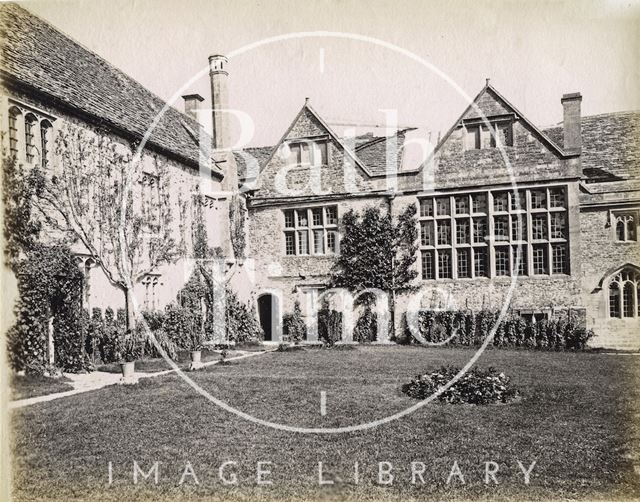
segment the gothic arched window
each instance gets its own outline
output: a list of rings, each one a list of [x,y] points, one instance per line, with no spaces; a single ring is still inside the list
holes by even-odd
[[[629,318],[638,317],[640,308],[638,304],[638,300],[640,285],[640,273],[630,268],[625,268],[611,279],[608,290],[609,296],[609,316],[616,318]]]
[[[47,167],[49,159],[52,125],[47,119],[41,121],[40,126],[41,148],[41,164],[43,168]]]
[[[637,228],[638,222],[637,215],[637,211],[631,211],[627,212],[615,213],[615,225],[616,239],[619,241],[637,241]]]
[[[21,110],[14,106],[10,108],[9,113],[9,133],[10,153],[11,157],[17,157],[18,153],[18,120],[21,114]]]
[[[32,113],[28,113],[25,117],[25,158],[28,163],[32,163],[34,159],[35,153],[35,134],[37,119]]]

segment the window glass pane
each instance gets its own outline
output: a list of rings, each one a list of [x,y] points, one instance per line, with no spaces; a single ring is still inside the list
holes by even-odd
[[[474,248],[474,273],[476,277],[487,277],[487,253],[485,248]]]
[[[486,213],[487,209],[486,194],[474,194],[471,196],[472,206],[472,213]]]
[[[552,247],[552,273],[557,274],[563,274],[567,273],[567,268],[566,264],[567,260],[566,247],[564,244],[553,244]]]
[[[527,240],[526,219],[526,215],[513,215],[511,221],[511,226],[512,234],[511,236],[512,240],[516,241],[520,240],[525,241]]]
[[[308,213],[307,209],[296,210],[297,218],[297,223],[299,227],[307,227],[308,225]]]
[[[420,201],[420,216],[423,217],[432,217],[433,215],[433,199],[424,199]]]
[[[433,233],[433,225],[434,225],[433,221],[424,221],[420,223],[421,231],[421,244],[424,246],[431,246],[434,244]]]
[[[470,249],[457,249],[457,274],[459,278],[466,278],[470,277]]]
[[[621,317],[620,306],[620,293],[619,286],[617,282],[612,282],[609,287],[609,313],[610,317]]]
[[[498,192],[493,194],[493,205],[494,211],[508,211],[508,192]]]
[[[533,263],[533,273],[539,275],[548,273],[547,268],[547,245],[537,245],[533,247],[532,261]]]
[[[293,210],[288,210],[284,212],[285,220],[285,227],[290,228],[294,226],[294,214]]]
[[[549,191],[549,204],[551,208],[560,208],[565,207],[565,203],[564,190],[563,188],[551,188]]]
[[[516,193],[510,191],[510,198],[511,202],[510,206],[512,211],[526,210],[526,191],[521,190]]]
[[[455,214],[468,214],[469,210],[469,199],[467,195],[460,196],[455,196],[454,201],[455,199]]]
[[[436,198],[436,214],[439,216],[450,215],[450,202],[449,197]]]
[[[469,244],[469,223],[468,219],[456,219],[456,244]]]
[[[440,250],[438,253],[438,278],[451,278],[452,274],[451,263],[451,250]]]
[[[437,231],[438,237],[437,241],[439,245],[451,244],[451,223],[447,219],[443,221],[438,221],[437,226]]]
[[[301,164],[306,165],[310,164],[311,161],[310,146],[309,144],[305,142],[300,145],[301,151]]]
[[[299,231],[298,234],[298,254],[309,254],[308,239],[308,233],[305,229],[305,231]]]
[[[288,232],[286,233],[285,234],[285,249],[286,255],[295,255],[295,234],[292,232]]]
[[[312,224],[315,226],[321,226],[323,223],[323,209],[321,208],[313,208],[312,211]]]
[[[536,209],[546,208],[546,189],[537,189],[535,190],[531,190],[531,208]]]
[[[634,317],[634,286],[632,282],[628,281],[624,283],[623,290],[623,307],[622,309],[623,317]]]
[[[496,241],[509,241],[509,220],[508,216],[495,216],[494,219],[494,236]]]
[[[324,254],[324,231],[322,230],[315,230],[313,231],[314,241],[314,253],[317,254]]]
[[[532,239],[536,240],[540,240],[547,239],[547,213],[543,214],[534,214],[532,217]]]
[[[512,270],[517,270],[517,275],[524,276],[528,274],[527,269],[527,259],[526,246],[516,246],[512,248]]]
[[[566,216],[564,212],[559,213],[555,212],[550,214],[550,228],[551,238],[566,238]]]
[[[423,251],[421,257],[422,255],[422,278],[428,280],[435,279],[434,255],[434,251]]]
[[[509,275],[509,248],[502,246],[495,248],[495,267],[497,276],[505,276]]]
[[[487,231],[486,218],[473,218],[473,243],[484,243],[486,239]]]
[[[337,223],[337,207],[333,206],[329,207],[325,207],[326,220],[326,224],[329,225],[336,225]]]
[[[333,231],[328,231],[327,236],[327,244],[328,252],[332,253],[336,253],[337,251],[337,232]]]

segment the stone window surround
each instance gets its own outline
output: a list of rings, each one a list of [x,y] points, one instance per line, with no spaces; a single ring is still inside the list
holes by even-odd
[[[284,236],[282,249],[285,257],[301,256],[308,257],[320,257],[335,256],[339,251],[339,234],[338,225],[339,219],[338,204],[324,204],[306,205],[302,207],[294,206],[290,206],[282,208],[281,213],[283,233]],[[316,231],[322,231],[323,237],[322,248],[322,252],[316,252],[316,248],[315,235]],[[313,214],[316,209],[321,209],[323,218],[322,225],[313,225]],[[300,243],[299,232],[306,232],[306,253],[300,253]],[[298,211],[306,211],[307,219],[306,226],[300,226],[298,219]],[[328,236],[330,232],[334,232],[335,238],[334,247],[336,251],[330,251]],[[327,208],[334,209],[335,223],[328,223],[327,218]],[[287,236],[293,236],[293,253],[287,253]],[[292,214],[292,220],[287,216]],[[287,224],[287,222],[293,223],[293,226]]]
[[[330,140],[329,135],[323,135],[284,139],[280,148],[281,155],[287,165],[291,168],[297,168],[320,167],[328,165]],[[307,144],[309,147],[310,162],[300,162],[290,163],[290,155],[285,155],[285,148],[303,144]],[[320,152],[321,159],[320,162],[316,162],[314,158],[314,151],[313,146],[320,145],[320,148],[324,148],[324,154]]]
[[[44,167],[49,163],[52,150],[51,146],[52,144],[54,128],[57,118],[46,111],[13,98],[6,98],[4,105],[6,120],[6,126],[5,130],[10,131],[11,120],[10,116],[14,117],[15,134],[17,142],[17,157],[19,161],[32,165],[37,161]],[[27,116],[31,116],[35,119],[31,129],[32,141],[30,147],[30,152],[27,151],[27,131],[26,122]],[[41,153],[44,146],[49,146],[46,158],[42,158]],[[44,131],[49,131],[50,137],[44,139],[42,135]],[[7,140],[11,143],[11,131]],[[11,151],[11,144],[9,148]]]
[[[632,207],[633,208],[617,209],[609,209],[609,217],[608,224],[611,228],[611,232],[612,240],[618,244],[626,245],[630,244],[637,245],[638,241],[638,232],[640,224],[640,208]],[[636,224],[635,233],[635,238],[633,239],[627,238],[623,240],[618,239],[617,232],[617,228],[618,218],[625,215],[629,215],[632,216]]]
[[[571,271],[569,228],[568,186],[562,182],[552,184],[530,184],[518,186],[518,193],[522,207],[518,210],[512,208],[518,205],[507,204],[508,211],[498,212],[497,216],[519,214],[524,217],[525,229],[531,236],[531,214],[547,214],[547,235],[550,230],[550,215],[556,212],[565,214],[565,238],[552,240],[548,234],[543,241],[534,241],[526,236],[524,240],[509,243],[505,241],[503,245],[511,248],[511,269],[515,269],[515,260],[518,246],[521,245],[521,260],[526,260],[528,275],[517,274],[532,279],[541,279],[570,277]],[[463,247],[472,249],[474,257],[479,249],[486,251],[485,275],[476,275],[477,268],[475,262],[469,267],[473,272],[473,277],[458,277],[457,272],[456,253],[453,253],[452,275],[446,278],[424,278],[422,271],[423,258],[418,259],[422,281],[439,281],[487,279],[510,279],[512,275],[501,276],[496,273],[495,253],[496,241],[493,217],[496,213],[493,202],[493,193],[508,192],[509,200],[514,199],[512,186],[507,188],[494,188],[436,193],[427,197],[418,197],[419,232],[424,222],[437,220],[439,215],[423,216],[423,214],[434,214],[434,207],[425,212],[421,207],[421,200],[443,197],[450,197],[450,207],[454,207],[453,202],[456,196],[465,195],[471,198],[481,193],[486,196],[486,211],[482,213],[474,213],[462,217],[483,216],[488,225],[486,242],[479,243],[474,239],[473,243],[463,245]],[[533,249],[540,246],[546,246],[546,274],[533,274]],[[566,260],[564,273],[553,272],[552,268],[553,246],[564,245]],[[456,248],[456,244],[449,246],[425,246],[420,235],[420,253],[431,253],[430,261],[434,264],[433,270],[437,270],[437,261],[436,253],[439,248]],[[535,210],[531,205],[531,190],[544,190],[546,194],[545,201],[545,208]],[[563,207],[552,207],[550,194],[557,189],[562,190],[564,198]],[[447,217],[452,221],[461,216],[453,214]]]
[[[633,268],[627,267],[623,267],[610,278],[607,282],[607,314],[610,319],[632,320],[640,318],[640,308],[639,304],[640,298],[640,272]],[[631,305],[626,304],[625,294],[628,286],[631,286]],[[612,304],[615,300],[616,304],[616,310],[612,313]],[[631,315],[625,315],[628,308],[631,312]]]

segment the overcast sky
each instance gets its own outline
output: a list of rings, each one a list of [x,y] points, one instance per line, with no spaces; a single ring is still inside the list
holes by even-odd
[[[585,115],[640,108],[640,1],[579,2],[469,1],[364,1],[332,0],[309,2],[288,1],[134,0],[49,0],[27,1],[21,4],[124,71],[167,101],[194,75],[206,67],[209,53],[230,53],[259,40],[294,32],[331,31],[373,37],[398,46],[427,61],[472,97],[482,88],[487,77],[502,94],[540,127],[562,120],[561,94],[581,91]],[[256,131],[252,145],[271,144],[278,140],[308,96],[315,109],[331,123],[383,124],[383,109],[398,109],[398,124],[426,127],[434,131],[446,131],[465,108],[466,101],[443,76],[400,53],[372,43],[343,38],[317,36],[270,43],[244,52],[230,61],[230,106],[247,112],[254,120]],[[194,83],[189,90],[210,99],[208,76]],[[181,99],[174,105],[182,109]]]

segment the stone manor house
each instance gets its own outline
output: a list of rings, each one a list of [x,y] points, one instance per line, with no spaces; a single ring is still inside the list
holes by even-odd
[[[397,300],[398,314],[410,308],[500,308],[509,293],[514,275],[518,277],[511,295],[511,308],[534,321],[572,308],[597,333],[593,345],[625,348],[640,347],[640,249],[637,242],[640,213],[640,112],[621,112],[582,117],[580,93],[562,95],[563,123],[549,128],[538,128],[488,81],[433,148],[424,162],[411,163],[403,148],[412,131],[404,129],[385,136],[366,134],[340,138],[307,100],[276,145],[225,154],[229,143],[228,118],[214,109],[227,107],[228,68],[223,55],[210,58],[213,120],[211,190],[203,205],[210,244],[224,250],[233,288],[256,308],[268,341],[281,338],[281,318],[298,299],[311,326],[310,308],[327,287],[328,272],[340,247],[340,219],[347,210],[376,206],[397,215],[410,203],[419,209],[419,295]],[[56,135],[69,124],[129,146],[138,144],[165,103],[127,75],[16,4],[0,5],[0,28],[3,41],[1,112],[3,152],[24,164],[54,169]],[[204,149],[197,112],[205,98],[195,94],[184,96],[184,114],[169,106],[153,129],[144,149],[138,196],[153,206],[163,194],[188,200],[202,179],[200,169]],[[174,299],[188,277],[186,257],[138,277],[135,294],[142,308],[159,309]],[[79,263],[85,273],[85,306],[122,308],[124,301],[85,249],[76,247]],[[229,193],[241,186],[246,203],[247,259],[234,258],[229,238]],[[171,173],[171,187],[167,189],[162,173]]]

